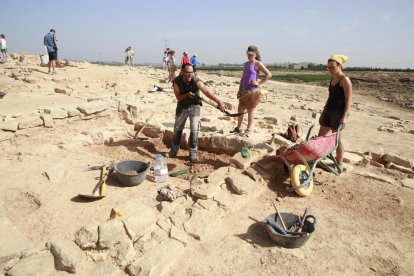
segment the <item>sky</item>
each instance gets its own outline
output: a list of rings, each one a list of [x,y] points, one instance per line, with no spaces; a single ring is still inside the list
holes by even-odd
[[[95,0],[46,1],[42,0],[1,0],[0,32],[6,36],[8,53],[25,51],[35,55],[44,51],[43,37],[51,28],[55,28],[59,46],[59,59],[99,61],[123,61],[125,49],[130,45],[135,52],[134,63],[161,63],[165,47],[175,49],[179,60],[183,51],[197,54],[200,62],[205,64],[240,63],[246,61],[246,50],[249,45],[258,45],[264,64],[286,62],[311,62],[325,64],[331,54],[346,54],[351,58],[346,66],[359,66],[389,68],[414,68],[414,0],[349,0],[345,1],[327,0],[266,0],[215,0],[169,1],[153,0],[149,1]]]

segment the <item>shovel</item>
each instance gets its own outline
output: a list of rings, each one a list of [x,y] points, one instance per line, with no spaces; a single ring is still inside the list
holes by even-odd
[[[144,140],[148,140],[150,138],[146,137],[139,137],[139,136],[142,132],[143,130],[146,126],[149,121],[153,116],[155,113],[154,111],[147,119],[144,124],[139,131],[137,131],[134,137],[134,139]]]
[[[238,117],[244,114],[246,114],[246,112],[240,113],[231,113],[226,110],[225,110],[222,112],[226,115],[224,116],[234,117]],[[200,99],[204,102],[218,109],[219,109],[219,107],[215,105],[203,98],[197,95],[195,95],[197,99],[198,98]]]

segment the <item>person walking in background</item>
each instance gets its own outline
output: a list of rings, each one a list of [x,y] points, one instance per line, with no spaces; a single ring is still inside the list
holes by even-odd
[[[54,30],[56,29],[50,29],[49,33],[47,33],[44,37],[44,45],[46,46],[49,58],[48,67],[48,74],[56,74],[55,68],[56,68],[57,53],[58,49],[57,44],[57,40],[55,36],[56,31]]]
[[[164,52],[163,61],[162,59],[163,70],[168,70],[168,61],[170,48],[166,48],[166,50]]]
[[[190,60],[187,52],[184,51],[183,54],[181,61],[181,66],[184,64],[190,64]]]
[[[132,66],[133,64],[133,57],[135,53],[133,51],[131,46],[129,46],[125,51],[125,65]]]
[[[328,60],[327,67],[332,77],[330,81],[329,90],[329,95],[320,117],[319,121],[320,127],[318,136],[325,136],[331,131],[334,133],[338,131],[339,124],[342,124],[344,129],[346,119],[348,116],[351,103],[352,89],[352,84],[349,77],[344,74],[343,71],[345,65],[349,58],[347,56],[334,54]],[[342,164],[344,152],[344,146],[341,140],[341,134],[339,140],[339,144],[336,150],[336,158],[340,170],[342,173]]]
[[[188,117],[190,121],[189,152],[190,163],[194,163],[197,161],[198,135],[200,127],[200,116],[201,104],[200,91],[210,99],[217,103],[218,107],[223,112],[227,107],[218,97],[217,95],[213,94],[201,80],[194,76],[193,66],[189,63],[188,63],[182,65],[181,70],[182,74],[174,79],[173,84],[173,88],[177,101],[173,140],[171,149],[167,156],[171,158],[175,158],[180,148],[182,133]]]
[[[190,60],[191,65],[192,64],[195,76],[196,74],[197,76],[197,66],[199,63],[197,60],[197,55],[198,54],[194,53]]]
[[[168,66],[169,76],[167,84],[173,81],[175,77],[175,73],[177,69],[176,64],[175,52],[174,50],[170,50],[169,53],[168,62]]]
[[[0,37],[0,41],[2,57],[2,62],[6,62],[8,58],[7,49],[7,44],[5,39],[5,35],[3,34],[1,34]]]
[[[244,65],[242,78],[241,78],[237,96],[238,100],[239,98],[238,112],[241,113],[245,112],[247,109],[248,115],[248,121],[247,128],[243,134],[240,129],[243,121],[243,115],[239,116],[237,126],[231,133],[235,133],[241,136],[248,137],[250,133],[253,126],[254,120],[254,116],[253,111],[260,101],[261,94],[260,93],[260,85],[264,84],[272,75],[268,69],[261,63],[261,57],[257,46],[252,45],[248,47],[247,52],[246,52],[248,60]],[[260,71],[265,74],[262,80],[258,80]]]

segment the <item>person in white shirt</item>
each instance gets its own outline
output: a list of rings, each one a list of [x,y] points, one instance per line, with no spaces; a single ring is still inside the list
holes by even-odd
[[[126,55],[125,60],[125,64],[129,66],[132,66],[133,64],[133,59],[134,53],[130,45],[125,51]]]
[[[7,46],[4,34],[1,34],[0,37],[1,50],[2,56],[2,60],[5,61],[6,61],[8,57],[7,50]]]

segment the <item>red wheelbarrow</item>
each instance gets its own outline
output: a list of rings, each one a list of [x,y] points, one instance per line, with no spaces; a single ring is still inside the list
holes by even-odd
[[[337,132],[327,136],[322,136],[309,139],[312,130],[314,125],[311,126],[308,131],[305,142],[295,145],[286,151],[277,155],[276,149],[267,156],[284,161],[284,162],[289,170],[292,188],[287,188],[287,190],[294,191],[301,196],[307,196],[313,191],[313,177],[316,166],[320,163],[327,170],[338,176],[341,172],[338,163],[333,156],[333,152],[337,149],[339,142],[339,138],[340,132],[343,127],[342,123],[338,128]],[[323,161],[326,157],[333,162],[333,165],[328,165]]]

